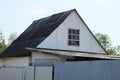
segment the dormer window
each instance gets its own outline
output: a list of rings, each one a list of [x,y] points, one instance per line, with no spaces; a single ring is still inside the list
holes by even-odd
[[[78,29],[68,29],[68,45],[70,45],[79,46],[80,44],[79,39],[79,35],[80,33]]]

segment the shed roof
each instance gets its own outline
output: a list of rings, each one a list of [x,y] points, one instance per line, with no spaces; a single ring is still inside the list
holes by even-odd
[[[75,57],[79,57],[77,58],[82,57],[94,58],[105,59],[118,60],[120,60],[120,56],[114,55],[98,54],[86,52],[81,52],[75,51],[77,52],[73,51],[61,50],[50,49],[36,48],[25,48],[31,51],[35,51],[40,52],[47,53],[55,55],[62,56]]]

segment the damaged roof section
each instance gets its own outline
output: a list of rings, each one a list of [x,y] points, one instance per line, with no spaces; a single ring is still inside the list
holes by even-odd
[[[73,51],[67,51],[63,50],[65,51],[61,50],[56,50],[50,49],[46,49],[38,48],[40,49],[36,48],[25,48],[28,49],[30,51],[35,51],[44,53],[49,54],[61,56],[68,57],[77,57],[78,59],[81,58],[85,58],[83,57],[87,58],[91,58],[92,61],[92,58],[95,59],[108,60],[106,59],[111,60],[120,60],[120,56],[115,55],[111,55],[99,54],[91,53],[87,52],[89,53],[85,52],[79,52],[75,51],[77,52]]]

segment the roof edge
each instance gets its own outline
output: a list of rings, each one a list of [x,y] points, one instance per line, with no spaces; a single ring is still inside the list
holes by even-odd
[[[47,53],[48,54],[49,52],[52,56],[53,53],[53,55],[64,56],[79,57],[85,57],[98,58],[102,59],[115,60],[120,60],[120,56],[112,55],[99,54],[95,54],[87,53],[86,51],[85,55],[83,52],[76,52],[70,51],[58,50],[48,49],[38,48],[40,49],[36,48],[32,48],[26,47],[26,49],[33,51]]]
[[[79,51],[67,50],[56,49],[44,48],[34,48],[26,47],[25,49],[32,51],[37,51],[41,49],[43,50],[47,50],[60,51],[70,52],[74,52],[87,53],[94,54],[98,54],[107,55],[105,54],[99,53],[91,52]]]
[[[106,53],[108,56],[108,53],[103,47],[94,35],[85,22],[75,8],[74,10],[82,21],[86,27],[93,37],[97,42],[99,45]]]

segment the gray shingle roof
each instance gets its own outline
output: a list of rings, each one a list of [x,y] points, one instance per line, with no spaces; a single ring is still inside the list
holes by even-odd
[[[11,57],[27,56],[31,55],[30,54],[30,52],[29,51],[25,49],[25,47],[29,47],[34,48],[39,44],[54,31],[64,20],[68,17],[70,13],[71,13],[76,9],[71,10],[67,11],[52,15],[48,17],[43,18],[35,21],[19,36],[11,45],[0,54],[0,58]]]

